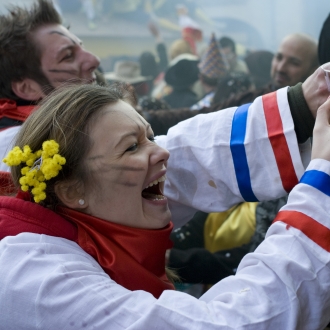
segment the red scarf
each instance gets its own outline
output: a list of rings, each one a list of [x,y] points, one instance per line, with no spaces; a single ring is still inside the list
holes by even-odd
[[[175,289],[169,281],[165,273],[165,250],[171,247],[169,236],[173,226],[171,222],[164,229],[152,230],[133,228],[110,222],[76,211],[62,207],[56,213],[37,204],[17,198],[5,197],[0,197],[0,239],[10,235],[16,235],[23,232],[29,232],[65,238],[74,241],[97,261],[108,275],[119,284],[130,290],[146,290],[158,298],[165,289]]]
[[[35,106],[34,105],[24,106],[17,106],[16,102],[14,100],[6,99],[0,99],[0,119],[4,118],[4,117],[12,119],[19,121],[24,122],[31,113],[35,108]]]
[[[16,188],[12,180],[11,173],[9,172],[0,171],[0,196],[3,195],[7,196],[12,195],[16,195],[17,191],[17,186]]]

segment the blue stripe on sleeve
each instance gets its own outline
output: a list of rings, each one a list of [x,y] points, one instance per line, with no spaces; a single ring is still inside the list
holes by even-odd
[[[254,194],[252,189],[249,169],[245,149],[244,142],[246,131],[247,115],[250,104],[246,104],[237,108],[233,118],[231,136],[230,147],[234,164],[235,172],[240,192],[245,201],[254,202],[258,200]]]
[[[313,187],[317,189],[327,195],[330,196],[330,176],[327,174],[321,171],[315,170],[311,170],[305,172],[300,181],[302,183],[304,183]]]

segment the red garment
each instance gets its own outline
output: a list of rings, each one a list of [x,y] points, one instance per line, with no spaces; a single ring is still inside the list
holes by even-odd
[[[6,196],[10,195],[14,195],[17,191],[17,189],[14,184],[12,180],[11,174],[10,172],[6,172],[0,171],[0,196],[4,195]]]
[[[4,118],[4,117],[24,122],[31,113],[35,108],[35,106],[34,105],[30,106],[17,106],[16,102],[14,100],[6,99],[0,99],[0,119]]]
[[[13,236],[23,232],[29,232],[65,238],[76,242],[82,249],[93,257],[110,277],[119,284],[130,290],[142,290],[151,292],[157,299],[165,289],[175,289],[169,281],[165,273],[165,250],[171,247],[169,236],[173,227],[172,223],[162,229],[152,230],[133,228],[110,222],[76,211],[62,207],[56,213],[37,204],[17,198],[7,197],[0,197],[0,239],[10,235]]]

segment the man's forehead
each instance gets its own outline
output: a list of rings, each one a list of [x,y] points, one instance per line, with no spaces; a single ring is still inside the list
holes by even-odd
[[[39,40],[42,44],[44,40],[48,41],[50,41],[50,37],[53,36],[57,37],[57,38],[69,41],[72,43],[79,44],[81,43],[81,40],[62,25],[48,25],[40,27],[36,30],[33,34],[34,39],[38,42]]]
[[[293,39],[291,40],[287,40],[286,42],[282,43],[279,49],[278,53],[281,53],[288,56],[294,57],[298,59],[303,60],[306,58],[306,55],[309,55],[310,51],[309,50],[309,44]]]
[[[277,54],[279,54],[289,59],[294,60],[300,61],[304,61],[305,54],[298,50],[298,49],[290,47],[282,47],[278,50]]]

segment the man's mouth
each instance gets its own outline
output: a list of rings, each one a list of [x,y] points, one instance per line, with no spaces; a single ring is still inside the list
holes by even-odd
[[[289,79],[287,75],[282,73],[277,73],[275,77],[277,81],[287,81]]]
[[[163,194],[163,193],[160,186],[162,182],[164,182],[166,178],[164,174],[163,176],[152,182],[142,191],[142,197],[148,200],[165,200],[166,198]]]
[[[92,78],[87,81],[88,84],[92,84],[96,82],[96,78]]]

